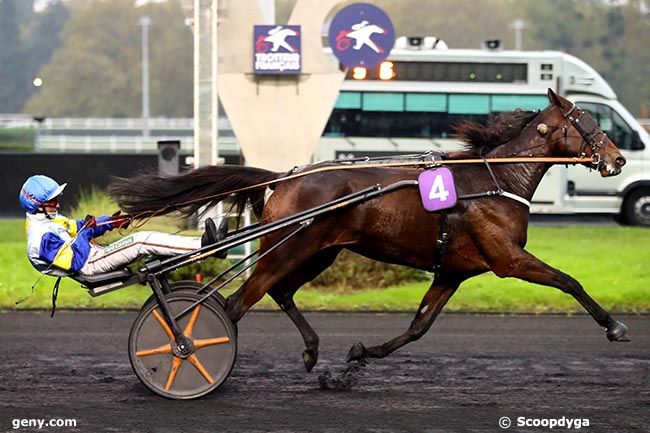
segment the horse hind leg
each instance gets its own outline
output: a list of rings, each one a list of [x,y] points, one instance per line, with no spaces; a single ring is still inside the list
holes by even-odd
[[[315,242],[314,239],[320,240],[318,232],[314,233],[310,230],[300,234],[280,245],[274,250],[270,252],[257,263],[253,272],[237,291],[229,296],[226,303],[226,312],[233,323],[237,323],[252,306],[256,303],[270,290],[277,284],[299,270],[307,262],[322,249],[322,242]]]
[[[296,292],[301,286],[317,277],[323,271],[331,265],[335,260],[341,248],[333,248],[320,252],[308,260],[298,269],[287,277],[276,284],[268,293],[287,315],[298,329],[303,339],[305,346],[302,356],[303,361],[307,372],[310,372],[316,364],[318,359],[319,337],[297,307],[293,299]]]
[[[405,333],[381,345],[366,348],[361,342],[354,344],[350,350],[346,359],[348,362],[368,358],[381,358],[385,357],[401,347],[423,336],[429,329],[446,303],[456,291],[458,287],[468,276],[461,277],[444,274],[436,274],[433,283],[425,294],[410,326]]]
[[[318,360],[319,338],[317,334],[302,314],[295,304],[292,298],[280,301],[273,296],[271,296],[292,321],[299,331],[303,339],[305,345],[305,349],[302,354],[302,358],[307,372],[311,372]]]

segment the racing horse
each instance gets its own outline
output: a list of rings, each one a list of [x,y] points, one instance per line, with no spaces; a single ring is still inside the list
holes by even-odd
[[[602,132],[589,114],[549,89],[549,107],[539,112],[518,111],[502,114],[486,126],[474,123],[464,123],[457,126],[458,135],[467,143],[466,149],[447,155],[448,162],[465,158],[484,158],[487,164],[461,164],[452,166],[458,195],[475,196],[458,202],[455,207],[439,212],[428,212],[422,208],[418,188],[401,189],[366,202],[317,217],[313,223],[262,258],[248,279],[227,299],[226,310],[233,323],[238,322],[247,311],[267,293],[293,321],[304,339],[303,361],[308,372],[317,363],[319,338],[292,300],[296,291],[331,265],[344,248],[372,259],[436,272],[432,284],[426,292],[407,331],[381,345],[369,347],[357,342],[349,351],[347,359],[382,358],[426,333],[446,303],[466,279],[490,271],[502,278],[512,277],[558,289],[574,297],[606,332],[609,341],[626,341],[626,328],[589,296],[577,280],[545,263],[525,250],[529,213],[529,202],[542,178],[552,164],[548,162],[489,164],[490,159],[516,157],[583,157],[581,164],[597,171],[604,177],[619,174],[626,161],[614,143]],[[397,168],[371,167],[356,168],[351,165],[343,170],[317,172],[303,177],[281,180],[288,174],[241,166],[212,166],[199,168],[174,177],[166,177],[151,173],[112,179],[109,190],[124,210],[133,215],[152,213],[164,214],[182,207],[181,211],[191,214],[202,206],[213,206],[229,192],[242,205],[249,200],[263,225],[376,184],[386,185],[406,179],[416,179],[423,169],[418,167]],[[288,232],[280,231],[260,238],[260,254],[277,244]],[[251,188],[269,182],[273,191],[264,204],[265,188]],[[495,182],[505,195],[478,194],[494,190]],[[438,248],[443,233],[445,249]]]

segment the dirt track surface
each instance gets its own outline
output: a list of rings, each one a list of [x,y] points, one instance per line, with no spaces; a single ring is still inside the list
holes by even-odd
[[[589,425],[579,431],[596,432],[650,431],[650,317],[618,317],[630,327],[631,343],[609,343],[600,328],[588,317],[442,315],[426,336],[383,360],[372,360],[366,365],[347,365],[343,360],[349,348],[356,340],[372,346],[400,333],[410,324],[410,314],[306,314],[321,338],[321,359],[312,373],[305,374],[301,359],[302,341],[287,317],[278,313],[250,313],[239,325],[239,355],[231,377],[219,390],[200,400],[184,402],[166,400],[149,393],[131,371],[126,348],[129,329],[136,313],[87,313],[59,312],[53,320],[47,313],[0,313],[0,431],[39,431],[35,429],[12,430],[13,418],[76,418],[77,428],[45,428],[40,431],[188,432],[211,431],[340,432],[363,431],[455,432],[502,431],[497,424],[502,415],[512,418],[513,426],[506,431],[568,431],[561,428],[517,428],[517,418],[589,418]]]

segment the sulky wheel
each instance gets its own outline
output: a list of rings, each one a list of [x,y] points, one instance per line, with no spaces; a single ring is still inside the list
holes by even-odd
[[[221,306],[215,300],[210,299],[196,307],[179,321],[179,326],[187,340],[185,350],[181,351],[155,300],[147,302],[141,310],[132,327],[129,338],[129,356],[134,372],[144,385],[155,393],[170,399],[193,399],[206,395],[220,386],[229,376],[235,361],[237,347],[235,329]],[[202,297],[187,291],[177,291],[165,296],[171,310],[175,315]]]
[[[187,291],[196,292],[203,287],[203,284],[194,281],[186,280],[180,280],[182,281],[177,281],[170,284],[171,292],[174,292],[183,290]],[[219,304],[222,308],[225,307],[226,300],[220,292],[215,292],[212,296]],[[154,302],[155,297],[152,294],[147,300],[145,304],[149,302]]]

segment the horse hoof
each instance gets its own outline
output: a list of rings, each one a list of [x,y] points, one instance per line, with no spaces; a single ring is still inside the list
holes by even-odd
[[[359,342],[355,344],[354,344],[350,350],[346,358],[346,362],[357,361],[363,359],[365,355],[366,350],[363,344]]]
[[[234,299],[234,295],[230,295],[226,300],[225,305],[225,311],[232,323],[234,324],[238,322],[242,315],[241,312],[241,305]]]
[[[612,326],[607,329],[606,334],[607,338],[611,341],[622,342],[629,342],[630,340],[626,334],[628,328],[622,322],[616,321]]]
[[[302,355],[304,364],[307,372],[311,372],[313,368],[316,364],[318,359],[318,348],[309,348],[304,350]]]

